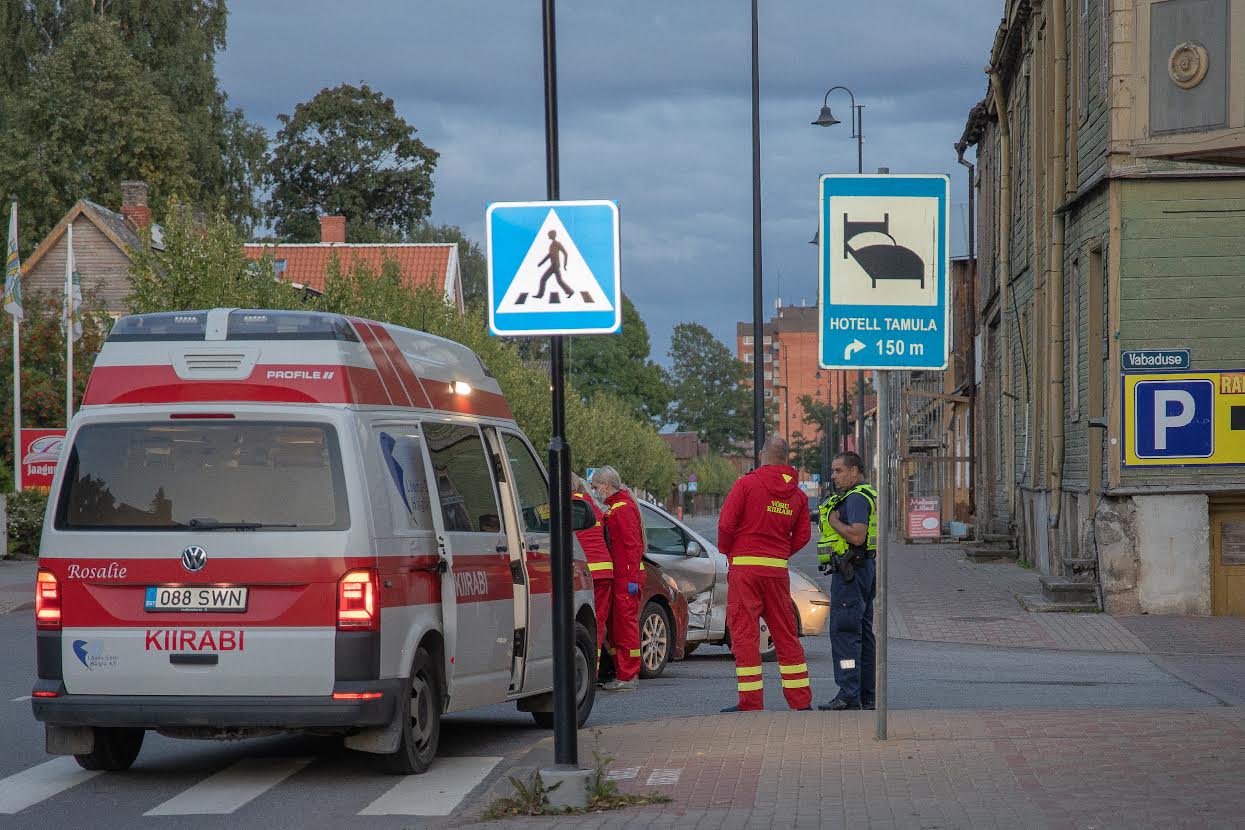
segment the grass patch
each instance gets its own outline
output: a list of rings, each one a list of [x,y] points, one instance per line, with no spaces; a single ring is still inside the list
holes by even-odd
[[[1036,564],[1031,561],[1024,559],[1017,559],[1016,564],[1020,567],[1029,570],[1033,570]]]
[[[616,758],[601,753],[599,748],[593,750],[594,766],[588,784],[588,807],[583,810],[571,808],[556,808],[549,803],[549,794],[563,784],[562,782],[546,787],[538,769],[525,781],[513,776],[509,779],[515,794],[495,799],[480,816],[484,820],[489,821],[522,816],[550,816],[573,815],[622,809],[627,807],[671,803],[671,797],[656,793],[623,793],[615,781],[608,779],[608,768]],[[594,733],[599,745],[600,731]]]

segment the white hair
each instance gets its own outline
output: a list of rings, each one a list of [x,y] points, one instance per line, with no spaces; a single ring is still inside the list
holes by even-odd
[[[600,484],[613,487],[620,490],[625,488],[620,475],[614,467],[610,466],[603,466],[594,471],[592,477],[593,481]]]

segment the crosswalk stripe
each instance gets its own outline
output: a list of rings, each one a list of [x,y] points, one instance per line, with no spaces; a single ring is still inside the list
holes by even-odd
[[[15,814],[26,808],[86,781],[101,773],[82,769],[72,757],[61,757],[38,765],[0,780],[0,814]]]
[[[237,762],[145,813],[149,816],[215,814],[230,814],[299,771],[311,762],[312,758],[250,758]]]
[[[409,775],[361,811],[358,815],[393,815],[448,816],[502,759],[498,757],[447,757],[435,760],[428,771],[420,775]]]

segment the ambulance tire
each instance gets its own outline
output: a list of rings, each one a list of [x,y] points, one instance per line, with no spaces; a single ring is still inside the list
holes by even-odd
[[[117,727],[94,727],[95,740],[92,752],[75,755],[75,760],[83,769],[93,771],[124,771],[130,768],[138,756],[144,740],[145,730],[141,728]]]
[[[383,757],[388,772],[400,775],[420,774],[428,770],[436,756],[443,705],[441,671],[438,664],[427,650],[421,647],[416,651],[412,666],[408,693],[398,703],[401,722],[401,736],[397,751]]]
[[[582,728],[589,718],[595,700],[596,680],[594,666],[596,654],[596,643],[594,637],[583,624],[576,622],[574,632],[576,699],[577,697],[576,718],[577,728]],[[554,728],[554,713],[550,712],[531,712],[536,723],[540,728],[549,729]]]

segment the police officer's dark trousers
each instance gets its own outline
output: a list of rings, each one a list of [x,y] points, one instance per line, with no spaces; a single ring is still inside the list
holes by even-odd
[[[830,596],[832,605],[830,629],[835,681],[839,688],[838,698],[848,701],[874,701],[875,686],[876,644],[873,625],[873,603],[876,591],[876,560],[869,558],[855,566],[855,578],[849,583],[837,572],[832,575]]]

